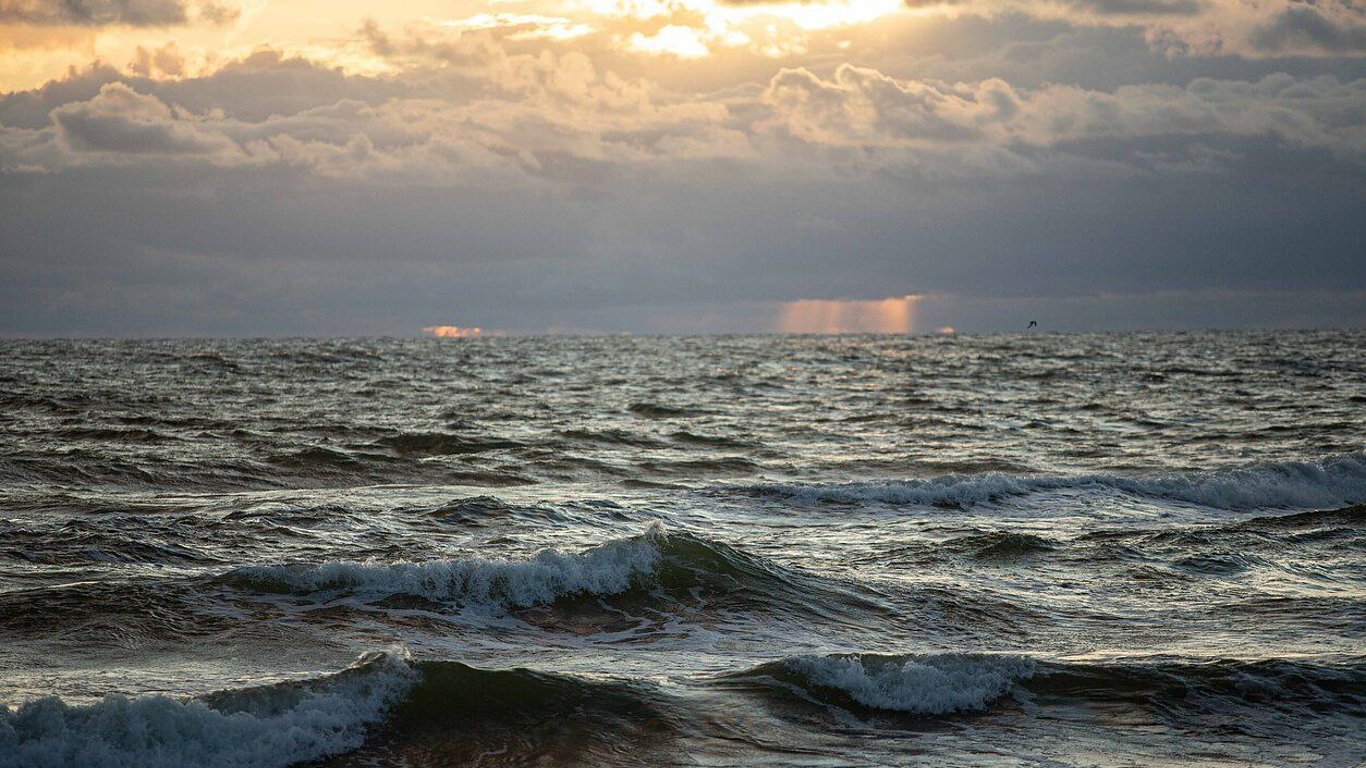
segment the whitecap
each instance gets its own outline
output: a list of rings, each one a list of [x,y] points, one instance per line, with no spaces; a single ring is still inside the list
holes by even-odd
[[[153,695],[136,697],[109,695],[91,704],[71,705],[56,697],[45,697],[11,708],[0,708],[0,768],[185,768],[273,768],[349,752],[362,744],[368,727],[378,722],[415,684],[421,675],[401,654],[389,653],[364,658],[362,664],[330,678],[303,684],[287,684],[238,692],[224,697],[231,705]]]

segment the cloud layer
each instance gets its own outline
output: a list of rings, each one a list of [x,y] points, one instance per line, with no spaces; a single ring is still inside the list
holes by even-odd
[[[139,26],[150,26],[184,24],[189,18],[182,0],[0,0],[0,22],[20,22],[38,25],[62,25],[95,26],[121,24]]]
[[[1029,0],[898,3],[858,0],[787,4],[568,0],[503,3],[457,18],[441,18],[432,3],[297,34],[269,1],[248,7],[137,2],[0,2],[0,29],[9,24],[17,62],[67,55],[88,41],[123,58],[96,57],[52,80],[0,94],[0,333],[174,333],[407,332],[448,323],[509,330],[781,330],[785,307],[845,306],[916,293],[932,325],[990,328],[1008,308],[1064,300],[1093,312],[1074,326],[1108,326],[1101,296],[1171,308],[1171,295],[1205,296],[1206,324],[1248,324],[1246,304],[1216,297],[1266,295],[1264,324],[1364,323],[1350,308],[1366,287],[1359,208],[1366,199],[1366,65],[1362,10],[1338,0]],[[251,41],[245,49],[212,46],[214,40]]]

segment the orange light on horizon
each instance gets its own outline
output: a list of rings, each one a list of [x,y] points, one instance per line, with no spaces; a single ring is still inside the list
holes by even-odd
[[[810,299],[787,302],[782,305],[777,323],[779,332],[821,334],[860,333],[906,334],[914,332],[916,305],[920,298],[917,294],[878,300],[824,300]]]
[[[444,326],[429,326],[422,329],[425,332],[439,338],[457,338],[461,339],[476,338],[480,337],[483,333],[481,327]]]

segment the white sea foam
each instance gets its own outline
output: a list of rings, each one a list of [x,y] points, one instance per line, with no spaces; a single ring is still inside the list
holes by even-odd
[[[0,768],[268,768],[323,758],[354,749],[362,744],[367,727],[381,720],[416,682],[420,674],[399,655],[388,654],[313,686],[281,686],[244,692],[234,697],[233,706],[217,708],[198,700],[184,701],[160,695],[131,698],[112,694],[93,704],[71,705],[53,696],[28,702],[15,709],[0,708]]]
[[[1262,463],[1239,469],[1145,477],[1094,474],[1070,476],[1017,476],[995,473],[976,475],[950,475],[924,480],[857,482],[835,484],[773,483],[745,486],[743,490],[811,502],[969,507],[990,504],[1005,498],[1052,491],[1093,488],[1110,489],[1142,497],[1167,499],[1223,509],[1240,510],[1285,508],[1316,509],[1344,506],[1366,501],[1366,455],[1355,453],[1313,462]]]
[[[232,577],[262,586],[283,586],[291,591],[312,592],[338,591],[374,598],[397,594],[421,596],[434,601],[518,607],[546,604],[564,596],[584,593],[602,595],[616,594],[630,589],[637,578],[653,574],[661,558],[662,528],[654,525],[645,535],[611,541],[579,553],[565,553],[549,548],[524,561],[485,560],[477,558],[420,562],[379,563],[338,562],[245,567],[234,571]]]
[[[919,658],[897,659],[851,656],[799,656],[786,658],[782,665],[804,677],[810,684],[841,690],[858,703],[874,708],[915,713],[940,715],[981,709],[1010,692],[1015,682],[1031,677],[1035,671],[1034,661],[1023,657],[944,654]]]

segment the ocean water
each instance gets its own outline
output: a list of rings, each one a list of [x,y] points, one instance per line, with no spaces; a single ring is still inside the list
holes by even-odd
[[[1325,332],[917,337],[520,338],[474,340],[3,342],[0,358],[0,768],[63,766],[751,766],[1360,766],[1366,748],[1366,333]]]

